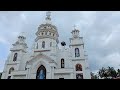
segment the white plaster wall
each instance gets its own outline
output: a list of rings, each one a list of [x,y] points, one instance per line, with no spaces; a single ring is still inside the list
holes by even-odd
[[[53,47],[50,47],[50,42],[52,42],[52,46],[56,46],[57,43],[56,40],[48,38],[43,38],[45,39],[40,39],[35,43],[38,43],[38,49],[42,50],[50,49]],[[45,41],[45,48],[43,49],[42,46],[42,42]]]
[[[80,38],[73,38],[73,40],[71,40],[71,44],[83,44],[83,40]]]
[[[69,74],[54,74],[54,79],[64,78],[65,79],[70,79],[71,77],[71,75]]]
[[[84,59],[85,57],[84,56],[84,52],[83,45],[79,46],[71,46],[70,51],[71,49],[72,57],[73,58],[77,58]],[[79,48],[80,56],[81,57],[75,57],[75,48]]]
[[[30,55],[29,55],[26,53],[24,53],[20,61],[19,71],[20,70],[25,70],[26,63],[29,59]]]
[[[26,75],[15,75],[14,74],[13,79],[26,79]]]

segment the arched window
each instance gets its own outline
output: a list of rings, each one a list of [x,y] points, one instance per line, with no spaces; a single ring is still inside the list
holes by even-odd
[[[81,64],[77,64],[76,67],[76,71],[82,71],[82,65]]]
[[[9,70],[9,73],[10,75],[13,70],[14,72],[14,68],[12,66]]]
[[[61,68],[64,68],[64,59],[61,59]]]
[[[79,48],[75,48],[75,57],[80,57],[80,55]]]
[[[42,64],[38,69],[37,71],[36,78],[37,79],[46,79],[46,69]]]
[[[17,53],[15,53],[13,59],[13,61],[16,61],[17,59]]]
[[[43,41],[42,44],[42,48],[45,48],[45,41]]]
[[[50,42],[50,48],[52,46],[52,42]]]

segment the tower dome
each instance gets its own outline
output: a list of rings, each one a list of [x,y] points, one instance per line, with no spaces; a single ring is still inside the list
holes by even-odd
[[[37,38],[34,40],[36,41],[42,38],[50,38],[56,40],[58,42],[59,42],[58,39],[59,35],[57,29],[57,28],[54,24],[53,26],[51,22],[51,18],[50,15],[51,17],[51,12],[49,11],[47,12],[46,13],[45,23],[44,23],[40,25],[39,25],[37,33],[36,31]]]

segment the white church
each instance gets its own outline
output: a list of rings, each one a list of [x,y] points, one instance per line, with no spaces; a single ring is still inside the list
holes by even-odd
[[[47,11],[46,14],[45,23],[39,25],[38,29],[36,33],[36,37],[34,43],[35,43],[34,48],[32,51],[33,52],[28,52],[27,49],[28,48],[26,42],[25,43],[26,38],[24,35],[20,35],[18,36],[18,40],[14,43],[12,48],[9,50],[11,51],[5,63],[4,69],[2,73],[2,79],[91,79],[90,72],[89,63],[88,65],[87,55],[85,54],[84,47],[83,37],[80,37],[79,33],[80,31],[79,30],[75,28],[72,30],[71,31],[72,37],[68,40],[70,40],[70,43],[69,48],[65,48],[66,44],[63,40],[63,42],[60,42],[62,48],[58,48],[59,40],[58,38],[59,36],[56,26],[52,24],[51,17],[51,12]]]

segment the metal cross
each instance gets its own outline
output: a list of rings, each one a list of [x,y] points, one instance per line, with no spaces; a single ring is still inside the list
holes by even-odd
[[[47,17],[50,17],[51,13],[50,11],[47,11],[46,14]]]

